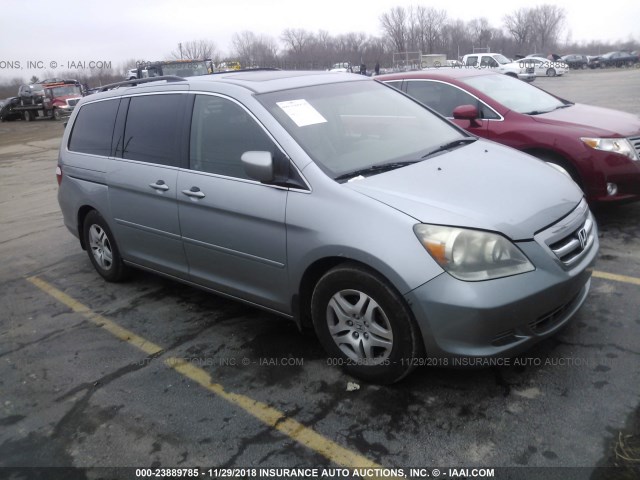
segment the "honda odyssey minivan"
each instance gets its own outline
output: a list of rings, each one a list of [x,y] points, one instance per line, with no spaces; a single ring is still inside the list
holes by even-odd
[[[227,72],[186,79],[175,77],[123,83],[80,101],[64,133],[58,163],[59,201],[67,228],[78,238],[98,273],[108,281],[122,281],[130,268],[143,269],[292,318],[302,328],[313,328],[333,361],[355,377],[375,383],[397,382],[426,359],[438,359],[440,366],[460,358],[491,358],[514,355],[561,329],[585,302],[598,246],[597,227],[580,190],[569,177],[539,160],[469,134],[393,88],[363,76],[326,72],[261,71]]]

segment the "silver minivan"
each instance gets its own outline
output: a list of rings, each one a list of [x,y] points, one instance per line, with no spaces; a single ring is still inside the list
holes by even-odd
[[[363,76],[326,72],[263,71],[224,73],[186,79],[171,77],[131,86],[126,82],[81,100],[64,133],[58,163],[59,201],[67,228],[77,237],[99,274],[109,281],[122,281],[131,267],[148,270],[294,319],[300,328],[313,328],[333,362],[360,379],[381,383],[397,382],[419,364],[452,365],[462,359],[491,359],[515,355],[562,328],[581,306],[588,294],[592,266],[598,250],[597,227],[579,188],[567,177],[543,162],[509,148],[474,137],[395,89]]]

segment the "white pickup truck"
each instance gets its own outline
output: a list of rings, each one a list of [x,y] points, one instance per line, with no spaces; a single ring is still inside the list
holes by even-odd
[[[535,81],[535,73],[533,67],[527,67],[521,66],[519,62],[513,62],[500,53],[475,53],[464,55],[462,62],[464,66],[482,69],[489,69],[530,82]]]

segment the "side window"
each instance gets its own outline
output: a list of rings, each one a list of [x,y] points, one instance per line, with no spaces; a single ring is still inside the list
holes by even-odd
[[[468,93],[452,85],[438,82],[424,81],[412,81],[407,83],[407,93],[423,103],[429,106],[445,117],[453,118],[453,109],[461,105],[475,105],[479,110],[480,118],[489,119],[494,119],[499,117],[494,112],[481,102]]]
[[[239,178],[248,179],[241,161],[242,154],[246,151],[270,151],[275,159],[279,154],[279,150],[260,126],[244,109],[234,102],[224,98],[208,95],[196,95],[191,126],[189,164],[191,169],[204,172]]]
[[[183,131],[183,107],[186,95],[180,94],[158,94],[145,96],[131,97],[125,126],[122,158],[164,165],[176,166],[179,164],[181,135]]]
[[[493,68],[497,68],[500,66],[495,58],[491,57],[486,57],[482,59],[482,65],[486,65],[488,67]],[[486,59],[486,64],[485,62]]]
[[[71,133],[68,146],[69,150],[82,153],[105,156],[111,155],[111,147],[114,124],[119,103],[119,99],[113,99],[83,105],[78,113],[73,125],[73,129]]]
[[[468,56],[467,59],[466,65],[469,66],[477,66],[477,62],[478,58],[477,56]]]
[[[402,80],[399,80],[395,81],[391,81],[383,82],[386,84],[395,88],[399,90],[401,90]]]

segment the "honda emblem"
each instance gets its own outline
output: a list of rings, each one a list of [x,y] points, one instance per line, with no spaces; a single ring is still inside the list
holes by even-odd
[[[581,249],[585,249],[587,245],[588,240],[588,236],[586,230],[583,228],[578,231],[578,238],[580,243]]]

